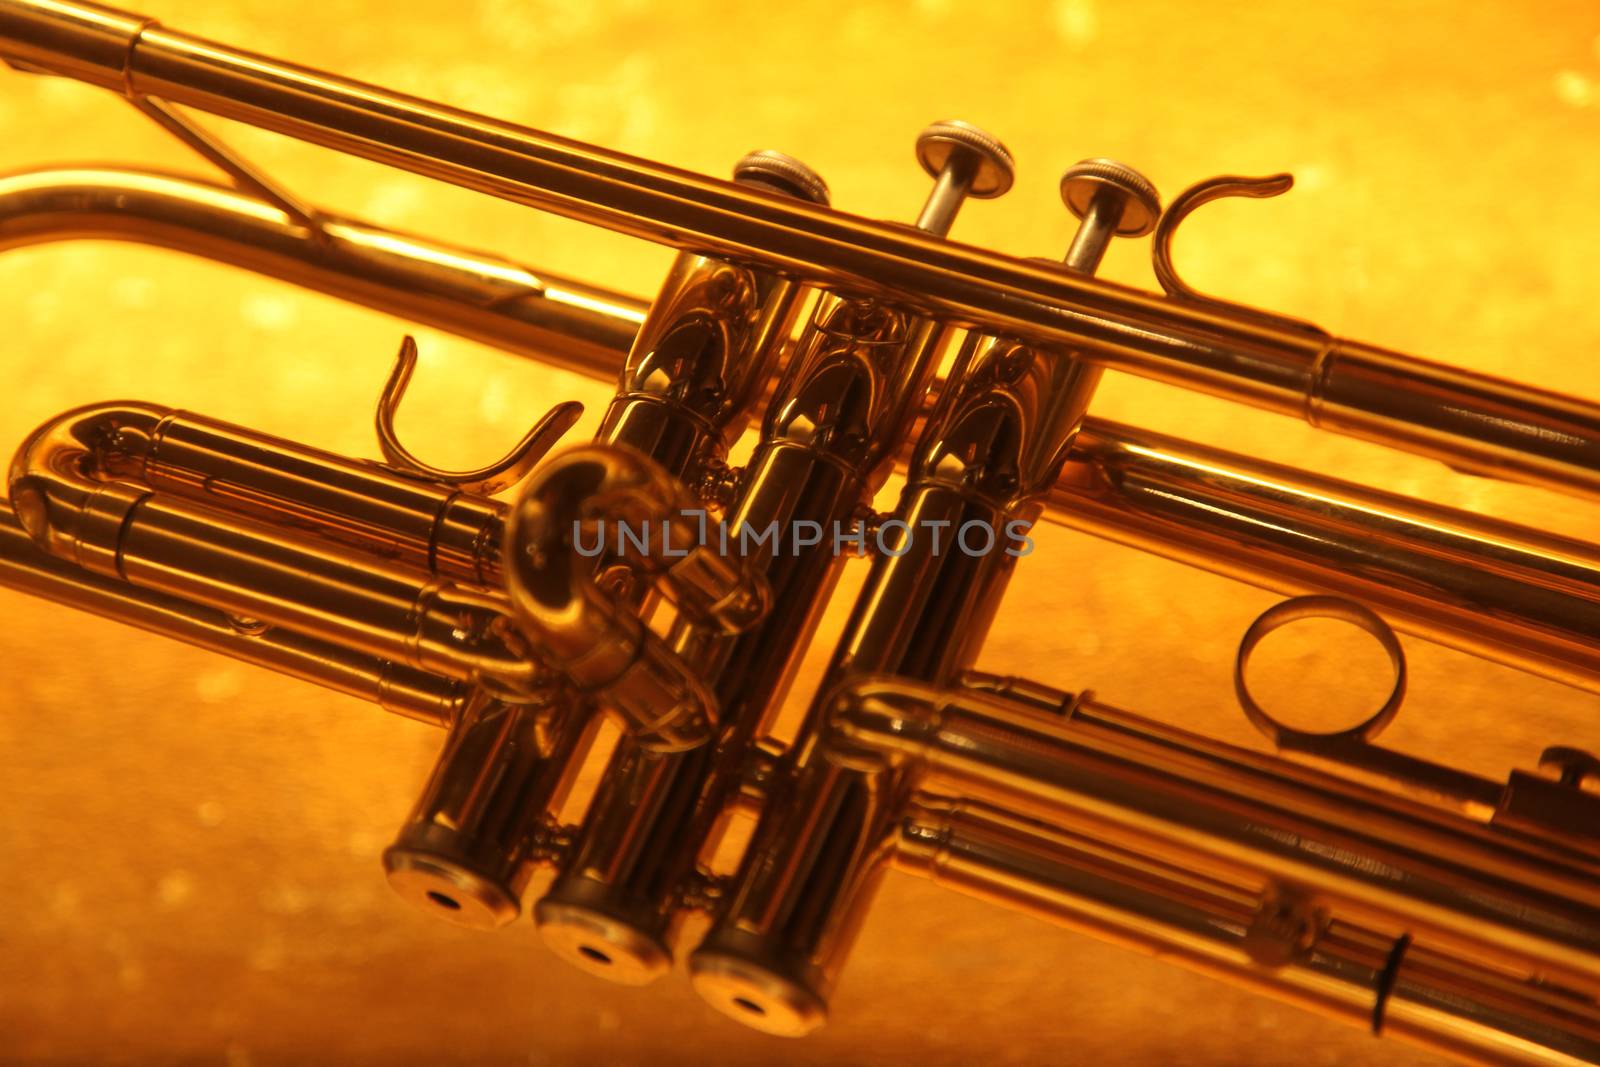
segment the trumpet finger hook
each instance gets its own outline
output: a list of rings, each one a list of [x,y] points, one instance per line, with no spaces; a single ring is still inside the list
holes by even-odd
[[[551,408],[503,458],[487,466],[472,471],[448,472],[428,465],[415,458],[399,440],[394,428],[394,417],[415,369],[418,349],[414,338],[408,334],[402,342],[394,367],[379,398],[375,423],[381,451],[386,461],[399,470],[482,495],[493,495],[517,483],[531,472],[566,431],[570,429],[582,414],[583,406],[575,401],[562,402]]]
[[[1171,244],[1178,227],[1195,209],[1219,199],[1231,197],[1270,198],[1286,193],[1293,185],[1293,177],[1286,172],[1275,175],[1257,178],[1224,175],[1199,182],[1185,190],[1169,204],[1156,225],[1153,238],[1152,259],[1154,272],[1164,291],[1171,296],[1204,301],[1212,301],[1184,282],[1172,265]]]
[[[1187,284],[1173,267],[1171,247],[1176,231],[1189,215],[1198,208],[1219,199],[1238,196],[1260,199],[1278,196],[1292,188],[1294,179],[1288,172],[1264,177],[1219,176],[1196,183],[1181,193],[1167,206],[1154,230],[1152,249],[1152,266],[1159,283],[1168,296],[1195,303],[1221,308],[1271,324],[1325,337],[1325,332],[1313,324],[1205,295]]]

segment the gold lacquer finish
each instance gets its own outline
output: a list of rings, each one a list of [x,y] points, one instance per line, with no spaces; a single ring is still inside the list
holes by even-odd
[[[911,226],[834,210],[823,178],[780,151],[750,152],[724,181],[214,43],[141,16],[68,0],[0,0],[0,55],[21,72],[63,76],[109,90],[228,178],[225,184],[131,168],[61,166],[0,176],[0,249],[85,237],[154,245],[237,266],[614,385],[588,444],[560,445],[583,412],[574,400],[539,404],[486,463],[451,469],[407,444],[421,348],[410,335],[372,397],[375,461],[150,402],[93,402],[47,420],[16,447],[0,526],[0,583],[359,698],[444,731],[438,759],[381,860],[391,887],[424,913],[485,931],[529,915],[554,953],[598,977],[639,986],[684,963],[696,994],[727,1017],[774,1035],[804,1036],[867,989],[839,985],[896,871],[1465,1062],[1600,1063],[1600,763],[1582,737],[1550,737],[1536,768],[1495,769],[1380,738],[1421,686],[1397,630],[1593,693],[1600,690],[1600,547],[1532,521],[1419,499],[1095,414],[1119,370],[1591,505],[1600,493],[1600,404],[1343,338],[1295,317],[1205,294],[1176,269],[1174,238],[1201,206],[1287,192],[1289,175],[1201,180],[1169,202],[1132,166],[1095,156],[1066,168],[1057,189],[1078,227],[1059,262],[987,251],[950,238],[966,200],[1001,197],[1017,183],[1011,151],[967,121],[934,122],[914,142],[931,187]],[[1163,695],[1179,726],[1031,678],[984,672],[1022,572],[1068,588],[1047,624],[1099,648],[1092,580],[1026,558],[1063,526],[1292,596],[1243,626],[1229,680],[1263,747],[1193,727],[1204,709],[1175,686]],[[300,198],[189,117],[201,111],[667,247],[672,259],[652,301],[337,214]],[[1375,639],[1393,674],[1359,725],[1326,730],[1290,720],[1257,691],[1250,667],[1273,631],[1304,618],[1340,619]],[[1157,293],[1096,277],[1117,238],[1148,238]],[[842,584],[855,602],[820,670],[805,663]],[[1043,1002],[1011,1007],[1023,1019],[1058,1010]]]

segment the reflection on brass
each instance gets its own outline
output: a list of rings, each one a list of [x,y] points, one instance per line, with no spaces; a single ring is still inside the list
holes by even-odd
[[[1212,178],[1163,207],[1153,184],[1124,163],[1088,158],[1064,172],[1059,194],[1080,223],[1062,262],[1019,259],[948,240],[964,200],[1004,195],[1016,176],[1009,150],[963,121],[927,126],[915,147],[934,184],[912,227],[834,211],[824,179],[788,155],[753,152],[723,182],[199,40],[137,15],[58,0],[0,0],[0,55],[20,70],[66,76],[115,91],[229,177],[233,187],[127,169],[68,168],[0,177],[0,248],[89,235],[191,251],[617,384],[593,441],[548,454],[579,415],[558,403],[501,461],[455,473],[424,463],[401,443],[394,416],[417,362],[410,337],[378,399],[378,463],[143,401],[90,404],[49,419],[15,452],[0,536],[0,583],[327,686],[445,730],[443,753],[383,861],[399,895],[452,923],[492,930],[529,911],[554,951],[597,976],[642,985],[684,957],[696,991],[723,1014],[776,1035],[818,1029],[885,874],[896,869],[1446,1054],[1483,1062],[1600,1063],[1600,761],[1578,746],[1551,744],[1539,769],[1497,778],[1371,743],[1398,713],[1409,676],[1395,629],[1600,692],[1600,548],[1543,531],[1310,474],[1088,415],[1107,368],[1183,385],[1484,474],[1590,498],[1600,496],[1600,405],[1335,337],[1298,319],[1201,295],[1172,268],[1173,232],[1202,203],[1285,192],[1290,179]],[[1278,751],[1251,750],[1032,680],[980,672],[980,652],[1037,521],[1049,520],[1297,596],[1262,615],[1240,646],[1235,682],[1247,715]],[[179,109],[230,118],[676,249],[652,302],[334,215],[283,188]],[[1321,733],[1286,728],[1249,695],[1244,663],[1265,632],[1307,614],[1345,618],[1376,636],[1396,669],[1392,696],[1360,727]],[[864,585],[798,730],[778,737],[778,713],[849,556],[870,556]],[[1095,278],[1113,238],[1151,235],[1161,296]],[[583,768],[600,768],[595,792],[573,823],[567,800]],[[896,469],[905,476],[890,510],[874,511]],[[598,744],[604,717],[622,730],[613,750]],[[756,440],[742,467],[733,450],[749,426]]]

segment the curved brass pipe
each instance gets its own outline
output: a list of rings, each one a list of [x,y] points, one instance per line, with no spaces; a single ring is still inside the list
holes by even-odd
[[[533,474],[507,525],[503,563],[513,608],[541,658],[570,681],[625,717],[643,746],[662,752],[693,748],[708,740],[717,715],[716,702],[692,666],[649,629],[630,604],[599,586],[595,568],[598,557],[626,560],[642,577],[653,578],[686,616],[735,632],[757,623],[769,607],[767,585],[755,573],[737,568],[703,542],[690,497],[662,468],[631,448],[595,444],[567,451]],[[592,551],[577,543],[586,525],[597,544]]]
[[[225,422],[153,404],[114,404],[119,424],[114,439],[78,443],[103,474],[265,523],[314,533],[320,538],[444,577],[477,585],[497,586],[500,574],[500,551],[507,506],[491,499],[435,483],[374,462],[353,459]],[[53,424],[58,434],[87,433],[86,427],[69,422]]]
[[[514,703],[543,699],[550,679],[530,658],[504,600],[333,545],[320,543],[132,482],[168,414],[155,406],[112,403],[75,409],[42,425],[22,445],[10,468],[10,493],[18,520],[40,546],[89,570],[234,614],[255,619],[454,679],[479,684]]]
[[[117,403],[80,407],[40,426],[24,441],[12,459],[8,479],[14,511],[23,528],[43,549],[95,572],[120,577],[120,561],[114,542],[108,547],[104,541],[107,530],[115,537],[131,512],[152,491],[115,481],[132,454],[141,450],[166,413],[152,405]]]
[[[535,271],[507,259],[319,212],[321,233],[315,233],[272,204],[211,182],[151,171],[86,166],[21,172],[0,177],[0,250],[62,240],[99,239],[132,242],[200,256],[302,286],[350,302],[594,377],[611,378],[621,365],[648,305],[636,298]]]

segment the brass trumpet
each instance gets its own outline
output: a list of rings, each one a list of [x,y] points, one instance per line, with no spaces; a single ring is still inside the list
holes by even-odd
[[[1552,776],[1514,770],[1504,783],[1375,746],[1406,688],[1396,628],[1590,690],[1600,689],[1594,546],[1202,447],[1086,414],[1106,367],[1194,388],[1487,474],[1590,497],[1600,489],[1600,406],[1427,362],[1194,292],[1172,267],[1171,239],[1191,211],[1221,196],[1282,193],[1286,177],[1202,181],[1166,205],[1131,167],[1094,158],[1067,170],[1060,191],[1082,223],[1062,263],[1021,260],[947,240],[963,199],[1005,193],[1011,156],[988,134],[956,121],[929,126],[917,144],[934,189],[912,228],[833,211],[822,179],[788,156],[755,152],[720,182],[193,39],[144,18],[86,4],[3,0],[0,52],[13,66],[112,88],[228,174],[233,186],[107,169],[22,174],[0,182],[0,244],[89,234],[151,242],[250,268],[619,383],[594,443],[550,454],[575,413],[559,404],[502,460],[475,471],[441,471],[408,453],[393,425],[416,355],[405,345],[376,413],[382,463],[343,457],[153,403],[104,403],[62,414],[24,442],[11,466],[0,575],[5,583],[358,695],[448,731],[438,766],[384,861],[396,890],[443,919],[492,928],[530,911],[557,954],[605,978],[644,983],[670,967],[687,914],[711,921],[686,961],[697,991],[731,1018],[782,1035],[816,1028],[883,872],[895,867],[1470,1061],[1555,1063],[1600,1061],[1600,802],[1585,784],[1600,764],[1577,748],[1551,747]],[[1033,681],[979,672],[981,642],[1023,551],[1006,551],[999,534],[1043,517],[1297,595],[1252,627],[1235,668],[1241,704],[1282,756],[1227,745]],[[649,303],[326,213],[276,186],[177,108],[232,118],[678,249],[664,285]],[[1245,662],[1265,632],[1306,614],[1336,616],[1371,632],[1395,663],[1394,696],[1357,728],[1321,735],[1282,724],[1250,695]],[[872,556],[864,589],[799,735],[779,742],[771,718],[848,554]],[[1093,277],[1112,238],[1150,235],[1160,296]],[[600,787],[576,825],[556,817],[580,765],[605,758]],[[735,823],[754,827],[735,867],[709,863]],[[880,515],[871,500],[897,467],[906,473],[898,504]],[[729,451],[759,414],[758,443],[740,469]],[[615,752],[594,749],[602,715],[625,729]],[[556,875],[540,900],[522,899],[539,867]]]

